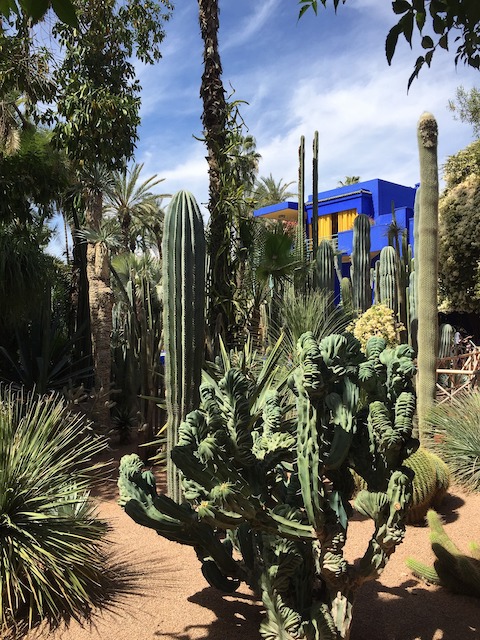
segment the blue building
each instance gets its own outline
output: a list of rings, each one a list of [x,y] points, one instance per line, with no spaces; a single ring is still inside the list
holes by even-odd
[[[350,263],[353,241],[353,224],[357,214],[367,214],[371,220],[371,259],[375,260],[384,246],[388,244],[387,235],[389,226],[392,222],[392,208],[394,209],[397,225],[402,229],[406,229],[408,241],[413,246],[413,225],[414,203],[417,186],[413,188],[378,179],[374,179],[340,187],[318,194],[318,235],[319,241],[325,238],[332,239],[343,256],[343,263]],[[285,202],[255,210],[254,215],[260,217],[297,222],[298,204],[294,202]],[[308,240],[312,238],[313,199],[311,195],[305,204]]]

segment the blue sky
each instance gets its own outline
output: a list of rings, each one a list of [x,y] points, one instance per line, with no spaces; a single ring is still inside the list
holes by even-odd
[[[407,82],[418,54],[400,39],[392,66],[388,66],[384,51],[386,33],[396,20],[388,0],[349,0],[338,8],[338,13],[320,6],[317,17],[309,10],[299,22],[297,0],[221,0],[219,41],[225,89],[234,88],[235,98],[248,102],[240,110],[262,157],[259,176],[273,175],[276,180],[296,181],[299,138],[306,137],[307,163],[311,158],[311,147],[314,131],[318,129],[320,138],[319,190],[334,188],[345,175],[357,175],[364,179],[380,178],[412,186],[418,181],[418,155],[416,143],[416,123],[421,113],[427,109],[436,116],[439,126],[439,163],[472,141],[471,129],[466,125],[454,120],[447,108],[447,100],[454,97],[456,86],[463,85],[467,90],[480,82],[480,73],[461,65],[455,69],[453,53],[436,52],[431,69],[424,68],[407,95]],[[182,188],[192,191],[200,203],[207,202],[208,178],[204,145],[193,137],[201,135],[201,104],[199,91],[202,69],[202,45],[197,14],[197,1],[178,0],[171,20],[167,23],[162,60],[152,68],[137,65],[142,91],[142,122],[136,160],[144,163],[145,176],[155,174],[166,179],[159,187],[159,191],[172,193]],[[307,172],[307,193],[311,188]]]

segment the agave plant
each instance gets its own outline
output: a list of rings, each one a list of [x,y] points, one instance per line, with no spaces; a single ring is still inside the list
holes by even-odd
[[[104,541],[108,525],[96,517],[88,493],[93,481],[103,473],[104,466],[94,462],[93,457],[107,447],[106,441],[95,435],[81,417],[67,412],[65,400],[54,394],[42,397],[0,385],[0,637],[13,628],[30,627],[39,620],[46,620],[52,627],[63,620],[78,619],[89,612],[91,607],[104,599],[109,573],[105,566]]]
[[[479,464],[480,454],[480,391],[475,390],[454,398],[448,403],[437,405],[430,410],[426,417],[426,425],[425,444],[444,460],[449,467],[455,481],[468,490],[480,492],[480,468]]]

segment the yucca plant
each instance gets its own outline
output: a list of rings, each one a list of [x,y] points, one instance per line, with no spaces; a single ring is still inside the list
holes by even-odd
[[[444,460],[450,468],[454,480],[466,489],[476,492],[480,491],[480,391],[474,390],[452,399],[449,403],[434,406],[426,416],[426,425],[425,444]]]
[[[41,619],[54,626],[63,620],[78,619],[89,613],[91,607],[103,601],[108,590],[109,573],[105,565],[105,537],[108,525],[96,516],[88,493],[93,481],[100,478],[106,467],[94,461],[94,457],[106,448],[106,441],[95,435],[80,415],[69,414],[64,400],[56,394],[40,397],[31,392],[16,391],[0,385],[0,637],[14,629],[30,627]]]

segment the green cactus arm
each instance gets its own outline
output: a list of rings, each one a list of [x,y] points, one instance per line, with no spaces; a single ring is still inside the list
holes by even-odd
[[[436,585],[440,585],[441,583],[440,579],[434,567],[425,564],[411,557],[406,559],[406,563],[407,567],[411,570],[414,575],[420,579],[430,584]]]

